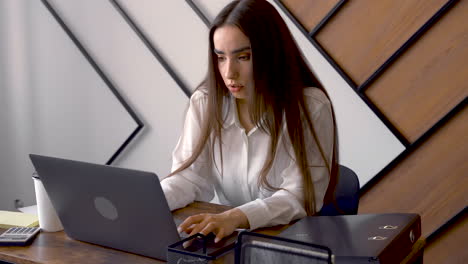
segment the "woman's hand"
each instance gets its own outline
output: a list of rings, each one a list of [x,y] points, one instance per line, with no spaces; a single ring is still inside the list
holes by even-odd
[[[183,231],[190,235],[190,236],[199,233],[206,235],[212,232],[216,235],[215,243],[219,242],[221,239],[231,234],[238,228],[249,228],[248,220],[245,214],[238,208],[235,208],[219,214],[200,214],[192,216],[186,219],[183,223],[179,225],[178,229],[179,233]]]

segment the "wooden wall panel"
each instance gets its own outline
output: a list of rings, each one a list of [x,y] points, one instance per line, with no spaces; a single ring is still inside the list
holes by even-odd
[[[466,106],[417,149],[402,161],[361,197],[359,213],[408,212],[421,213],[423,234],[426,237],[468,204],[467,179],[468,164],[467,160],[468,154],[468,109]]]
[[[406,52],[379,78],[366,90],[366,95],[404,136],[412,143],[416,140],[462,100],[468,95],[468,85],[467,81],[468,71],[466,64],[468,60],[468,26],[458,26],[465,24],[468,11],[468,1],[460,1],[455,7],[450,10]]]
[[[392,0],[359,0],[357,1],[348,1],[331,21],[317,34],[316,39],[349,76],[359,85],[363,83],[381,65],[432,16],[445,4],[448,0],[414,0],[410,1],[402,0],[398,1]]]
[[[443,233],[438,236],[436,240],[428,245],[425,250],[424,255],[424,264],[438,264],[442,263],[459,264],[464,264],[468,263],[468,252],[465,247],[468,245],[468,218],[466,215],[456,222],[451,226]]]
[[[380,76],[363,92],[369,100],[412,144],[457,105],[468,97],[468,24],[466,18],[468,11],[468,1],[460,0]],[[403,157],[377,181],[368,186],[361,198],[359,213],[415,212],[422,216],[422,236],[426,237],[448,221],[468,204],[468,160],[468,109],[465,105],[459,112],[418,146],[410,146],[411,152]],[[318,33],[315,38],[337,63],[358,86],[366,80],[397,50],[449,0],[358,0],[347,1],[335,16]],[[468,263],[466,217],[428,243],[424,259],[425,263]],[[318,18],[319,14],[312,7],[317,1],[284,0],[289,3],[288,7],[303,24]]]
[[[319,23],[333,8],[340,0],[283,0],[281,1],[288,9],[304,27],[310,33]]]

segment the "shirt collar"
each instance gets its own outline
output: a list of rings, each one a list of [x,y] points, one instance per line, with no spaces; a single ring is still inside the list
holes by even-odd
[[[235,125],[240,128],[242,127],[240,124],[239,117],[238,119],[237,105],[233,96],[229,96],[229,98],[225,100],[224,108],[225,114],[224,112],[225,119],[224,123],[226,128],[231,127],[229,126]]]
[[[225,116],[224,123],[224,127],[227,128],[231,127],[233,125],[240,129],[244,129],[239,120],[237,105],[234,97],[230,96],[225,102],[224,107],[225,111],[224,116]],[[251,134],[254,132],[259,129],[257,125],[248,133]],[[264,122],[263,118],[260,122]]]

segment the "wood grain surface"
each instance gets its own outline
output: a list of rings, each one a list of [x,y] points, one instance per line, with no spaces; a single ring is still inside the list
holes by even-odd
[[[415,141],[453,108],[468,96],[468,69],[467,65],[468,57],[468,26],[466,19],[468,12],[468,1],[460,1],[416,43],[406,52],[379,78],[366,91],[367,96],[402,134],[411,142]]]
[[[422,236],[426,237],[438,228],[465,207],[468,203],[468,194],[467,190],[468,182],[467,172],[468,168],[468,108],[466,107],[456,115],[443,127],[439,130],[417,149],[395,167],[363,195],[360,200],[359,213],[408,212],[421,214],[422,219]]]
[[[333,8],[340,0],[328,0],[324,1],[308,0],[283,0],[281,1],[302,25],[306,30],[307,32],[311,32],[319,23]]]
[[[316,39],[356,84],[360,85],[399,48],[433,15],[440,9],[447,0],[412,0],[408,1],[380,0],[360,0],[356,1],[347,1],[334,18],[317,34]]]
[[[154,259],[101,246],[75,240],[70,238],[62,231],[50,233],[48,232],[41,232],[35,239],[31,245],[24,247],[0,247],[0,260],[8,261],[18,264],[35,264],[39,263],[56,264],[81,264],[85,263],[102,264],[128,263],[143,264],[165,263],[166,262]],[[201,202],[195,202],[186,207],[173,212],[174,218],[182,220],[192,215],[203,212],[208,213],[219,213],[232,208],[227,206]],[[6,229],[0,229],[1,233]]]

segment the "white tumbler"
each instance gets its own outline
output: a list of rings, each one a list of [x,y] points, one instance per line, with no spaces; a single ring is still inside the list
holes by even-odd
[[[44,187],[42,182],[36,172],[35,174],[34,172],[33,176],[36,197],[38,217],[39,221],[39,225],[42,231],[49,232],[54,232],[63,230],[63,227],[52,204]]]

